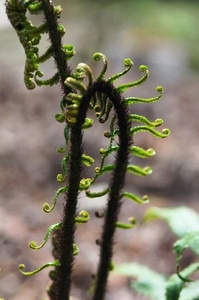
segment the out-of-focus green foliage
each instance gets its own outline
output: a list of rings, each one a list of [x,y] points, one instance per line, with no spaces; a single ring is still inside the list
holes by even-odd
[[[131,287],[139,293],[147,296],[153,300],[195,300],[199,299],[199,290],[198,286],[199,282],[190,280],[189,276],[199,270],[199,262],[192,263],[182,270],[180,270],[180,263],[183,257],[183,254],[186,249],[191,249],[195,254],[199,255],[199,215],[193,210],[187,207],[175,208],[171,209],[152,207],[146,212],[144,220],[147,221],[161,219],[165,221],[169,226],[172,232],[180,238],[174,243],[173,248],[176,255],[176,273],[172,274],[168,279],[161,274],[157,273],[146,267],[136,263],[127,263],[117,266],[114,271],[117,274],[130,277],[135,278],[131,283]],[[184,283],[190,283],[187,285]]]

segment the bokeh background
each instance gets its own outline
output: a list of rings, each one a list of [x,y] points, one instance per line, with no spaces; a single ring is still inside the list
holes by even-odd
[[[75,45],[77,55],[70,61],[73,68],[82,61],[90,65],[95,75],[100,71],[100,63],[93,62],[92,57],[93,52],[101,52],[107,55],[109,63],[107,77],[123,69],[123,58],[130,57],[134,62],[134,67],[122,80],[126,82],[139,78],[139,64],[147,64],[151,73],[148,81],[138,88],[129,90],[129,95],[148,97],[156,95],[156,85],[164,85],[164,97],[157,103],[146,105],[134,105],[131,110],[136,113],[142,113],[152,119],[161,118],[165,120],[164,127],[170,127],[171,136],[164,140],[160,140],[143,133],[135,137],[135,144],[155,148],[158,154],[147,163],[153,167],[154,173],[147,178],[137,178],[131,175],[127,179],[127,190],[142,194],[148,193],[151,203],[143,206],[125,201],[120,218],[124,220],[132,215],[137,217],[138,225],[135,229],[125,232],[118,230],[116,237],[114,261],[118,264],[122,262],[140,262],[158,271],[168,275],[175,271],[175,257],[172,251],[172,243],[175,239],[165,224],[158,222],[143,226],[141,221],[145,211],[149,206],[172,207],[185,205],[193,208],[199,213],[198,197],[199,193],[199,124],[198,120],[199,104],[198,96],[199,92],[199,2],[195,0],[184,1],[170,0],[144,0],[138,1],[126,0],[118,1],[61,0],[54,2],[63,6],[62,22],[66,28],[65,43]],[[48,215],[42,213],[42,203],[52,201],[54,192],[59,186],[55,178],[60,169],[60,156],[55,150],[57,146],[63,145],[63,127],[54,121],[54,116],[59,110],[59,103],[62,96],[58,86],[37,88],[31,92],[27,91],[23,83],[24,53],[16,35],[6,19],[3,0],[0,5],[0,174],[0,296],[8,300],[35,300],[45,297],[45,287],[49,282],[47,270],[31,278],[26,278],[20,275],[17,269],[18,264],[23,262],[31,270],[52,259],[50,241],[43,250],[34,252],[28,248],[29,241],[33,239],[38,242],[42,240],[47,226],[59,221],[62,204],[61,198],[55,211]],[[79,299],[90,299],[88,290],[92,281],[91,275],[95,273],[98,256],[98,249],[94,240],[100,236],[102,221],[94,217],[95,209],[102,210],[105,205],[105,199],[99,201],[86,199],[80,194],[79,208],[87,208],[92,216],[91,221],[85,225],[78,226],[77,241],[81,250],[75,264],[73,294]],[[130,299],[143,300],[149,298],[137,295],[129,288],[129,279],[112,275],[106,300]],[[96,125],[87,135],[85,139],[86,152],[95,156],[97,165],[98,149],[105,145],[102,128]],[[42,67],[47,77],[55,71],[53,60]],[[45,50],[48,44],[46,35],[42,41],[41,50]],[[97,190],[106,184],[107,178],[98,182]],[[38,18],[31,17],[33,21],[39,24]],[[193,258],[187,257],[188,262]]]

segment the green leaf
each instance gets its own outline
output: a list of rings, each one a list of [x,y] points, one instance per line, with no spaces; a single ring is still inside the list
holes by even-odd
[[[199,298],[199,282],[193,282],[188,285],[190,286],[185,287],[185,282],[179,278],[178,274],[173,274],[168,280],[168,281],[166,285],[166,300],[198,300]],[[181,270],[181,275],[185,278],[187,278],[193,273],[198,270],[199,266],[199,263],[194,263],[185,268],[182,272]]]
[[[197,271],[198,271],[199,267],[199,262],[195,262],[197,263],[193,263],[184,269],[180,272],[180,277],[183,278],[184,281],[190,282],[190,280],[188,278],[190,275]],[[179,274],[178,275],[179,277]]]
[[[191,248],[193,252],[194,252],[199,255],[199,231],[193,231],[188,233],[180,239],[175,242],[174,246],[174,250],[178,256],[181,255],[185,248]]]
[[[185,283],[181,280],[177,274],[173,274],[168,280],[167,284],[166,285],[166,300],[178,300],[180,295],[180,293],[183,288]]]
[[[189,286],[185,287],[182,291],[180,297],[180,299],[178,300],[198,300],[199,298],[199,281],[196,281],[191,283],[190,282]]]
[[[199,298],[199,283],[198,281],[190,283],[189,286],[185,287],[185,282],[181,280],[177,274],[173,274],[169,279],[166,285],[166,300],[198,300]],[[194,263],[185,268],[182,272],[181,270],[181,275],[185,278],[187,278],[193,273],[198,270],[199,266],[199,263]]]
[[[157,219],[161,219],[165,221],[169,226],[170,228],[177,236],[182,237],[186,234],[192,231],[199,231],[199,215],[193,210],[187,207],[174,208],[170,208],[170,209],[165,208],[151,207],[146,213],[144,219],[145,221],[149,221]]]
[[[137,291],[139,293],[148,296],[153,300],[165,300],[165,292],[166,278],[162,275],[142,265],[135,263],[125,263],[127,264],[122,264],[118,266],[116,266],[113,272],[120,275],[129,276],[136,278],[136,280],[131,282],[131,287]]]
[[[185,281],[188,281],[189,283],[188,275],[198,270],[199,266],[199,263],[196,263],[189,266],[184,270],[181,273],[180,270],[180,263],[183,255],[183,251],[187,248],[191,248],[190,249],[197,254],[199,254],[199,233],[198,231],[196,232],[190,232],[187,234],[182,238],[176,242],[175,242],[174,246],[174,250],[177,256],[176,263],[178,276]],[[185,272],[185,276],[183,275]]]

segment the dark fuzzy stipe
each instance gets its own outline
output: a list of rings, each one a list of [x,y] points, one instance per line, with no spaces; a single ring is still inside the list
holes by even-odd
[[[72,73],[70,68],[67,64],[66,58],[64,53],[62,50],[62,45],[61,36],[58,30],[57,29],[58,24],[57,20],[57,16],[55,15],[53,6],[50,2],[49,0],[41,0],[47,25],[52,46],[54,55],[54,57],[60,76],[61,85],[65,95],[67,95],[70,91],[69,89],[64,83],[67,77],[70,77]]]
[[[74,127],[71,131],[71,155],[69,175],[69,188],[67,193],[65,196],[65,203],[63,215],[63,226],[60,232],[59,241],[59,249],[58,258],[61,265],[57,269],[57,275],[55,287],[56,291],[56,298],[52,300],[69,300],[71,283],[71,277],[73,266],[73,247],[75,231],[76,228],[75,221],[77,202],[78,195],[79,191],[79,184],[81,177],[81,167],[82,145],[82,134],[81,127]]]
[[[65,199],[66,201],[63,216],[63,226],[60,232],[59,243],[58,256],[61,266],[56,268],[56,278],[53,284],[53,295],[56,295],[53,300],[69,300],[71,283],[71,277],[74,259],[72,255],[75,230],[75,219],[77,203],[77,199],[79,190],[79,184],[81,177],[82,134],[82,130],[81,127],[85,120],[90,101],[92,97],[96,92],[106,94],[114,106],[118,119],[118,124],[120,132],[119,137],[120,148],[118,151],[116,159],[116,167],[114,171],[110,186],[110,191],[103,233],[101,241],[101,247],[99,267],[98,269],[95,294],[93,300],[102,300],[104,296],[106,288],[110,264],[113,251],[113,238],[115,230],[115,224],[117,220],[121,204],[120,196],[121,190],[124,184],[127,162],[128,164],[128,151],[131,141],[128,132],[130,128],[130,124],[128,120],[128,112],[126,106],[124,105],[121,97],[113,86],[109,83],[102,81],[100,82],[95,82],[88,90],[82,100],[80,106],[76,124],[72,127],[71,134],[71,156],[69,174],[69,189]]]
[[[93,300],[102,300],[104,299],[107,283],[108,275],[110,268],[111,259],[113,254],[113,245],[114,241],[113,239],[116,228],[115,225],[118,219],[118,215],[120,210],[121,204],[121,199],[120,194],[125,182],[126,167],[127,167],[129,155],[129,147],[132,143],[132,139],[129,133],[130,128],[131,124],[128,120],[128,116],[129,114],[126,106],[125,106],[121,96],[112,85],[104,82],[99,83],[95,83],[92,89],[97,89],[98,92],[106,94],[112,103],[114,107],[118,122],[119,132],[119,144],[120,146],[116,156],[115,167],[110,184],[110,190],[105,218],[101,240],[100,247],[100,259],[97,272],[96,279],[96,286],[93,298]]]

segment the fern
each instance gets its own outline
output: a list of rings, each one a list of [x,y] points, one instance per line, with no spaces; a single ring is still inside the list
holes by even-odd
[[[125,97],[124,92],[145,82],[149,76],[148,66],[142,65],[138,68],[142,74],[138,79],[124,84],[114,85],[117,80],[129,72],[134,64],[130,58],[124,59],[124,70],[107,78],[106,73],[108,66],[108,61],[105,55],[97,52],[93,56],[93,61],[102,63],[102,69],[95,80],[91,68],[85,63],[79,63],[73,72],[68,63],[75,54],[74,46],[70,45],[62,45],[62,38],[65,32],[64,27],[58,21],[62,11],[61,6],[54,6],[51,0],[6,0],[6,11],[9,19],[17,33],[24,49],[26,58],[24,73],[24,81],[27,88],[31,90],[37,86],[60,84],[63,94],[60,104],[60,110],[55,116],[56,121],[64,125],[64,144],[56,150],[62,155],[61,164],[61,171],[57,176],[57,180],[61,185],[55,193],[52,203],[44,203],[43,208],[44,212],[49,213],[55,208],[60,195],[64,195],[64,207],[61,221],[49,226],[42,242],[38,244],[34,241],[30,241],[30,247],[35,250],[42,248],[52,234],[54,262],[47,263],[32,271],[26,271],[23,264],[18,265],[20,272],[25,275],[32,275],[50,266],[55,268],[49,273],[52,283],[48,291],[49,298],[55,300],[70,300],[71,278],[73,269],[74,257],[79,253],[79,248],[75,241],[75,232],[77,224],[83,224],[89,221],[90,216],[88,212],[84,210],[79,213],[77,209],[79,191],[91,198],[95,198],[107,195],[107,206],[104,216],[104,223],[102,235],[98,243],[100,247],[100,258],[94,285],[93,300],[103,300],[106,292],[108,275],[114,264],[112,260],[115,228],[130,229],[136,225],[136,220],[134,216],[130,216],[127,222],[121,222],[118,217],[122,202],[122,197],[140,204],[148,203],[148,195],[140,196],[123,190],[127,171],[134,176],[148,176],[153,172],[150,166],[143,167],[130,163],[131,157],[137,156],[145,159],[156,155],[152,148],[144,149],[139,146],[133,145],[133,136],[140,132],[147,132],[155,137],[164,138],[170,134],[168,129],[157,130],[158,126],[162,125],[163,119],[150,120],[143,116],[129,113],[129,105],[136,103],[152,103],[158,101],[163,93],[163,89],[160,85],[156,89],[157,93],[155,97],[146,98],[132,97]],[[103,132],[108,141],[107,149],[99,148],[100,162],[91,178],[84,178],[82,172],[83,165],[89,167],[94,163],[94,159],[83,151],[83,132],[93,126],[94,120],[87,117],[88,110],[92,110],[100,124],[109,121],[109,131]],[[40,69],[40,64],[49,60],[53,56],[57,70],[51,78],[43,80],[43,74]],[[112,177],[107,188],[96,193],[92,191],[92,187],[96,180],[108,172],[112,173]],[[39,55],[39,43],[43,33],[49,33],[50,45],[45,54]],[[28,18],[28,12],[36,15],[40,13],[45,21],[36,28]],[[107,159],[112,154],[116,156],[114,164],[108,164]],[[133,127],[132,122],[141,123]]]

